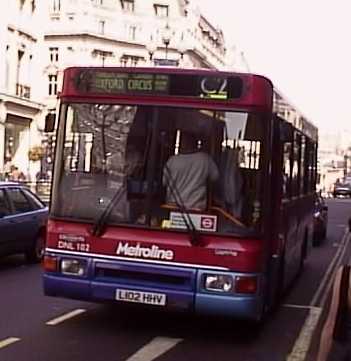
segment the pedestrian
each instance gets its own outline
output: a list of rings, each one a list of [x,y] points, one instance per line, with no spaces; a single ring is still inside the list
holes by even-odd
[[[13,165],[11,165],[10,170],[9,180],[16,181],[25,181],[25,176],[23,172],[19,170],[19,168],[17,166]]]

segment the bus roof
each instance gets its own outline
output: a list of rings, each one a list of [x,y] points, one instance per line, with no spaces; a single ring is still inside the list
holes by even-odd
[[[153,68],[123,67],[71,67],[64,71],[63,87],[59,98],[69,101],[83,101],[83,99],[97,99],[109,102],[115,101],[134,102],[137,95],[138,102],[158,102],[174,104],[185,104],[195,103],[210,106],[235,107],[252,110],[271,111],[273,99],[273,86],[270,80],[260,75],[244,73],[239,73],[206,69]]]
[[[309,120],[304,116],[300,110],[289,101],[287,99],[278,89],[274,88],[273,106],[273,110],[279,117],[288,122],[292,124],[295,128],[299,130],[316,141],[318,140],[318,128]]]

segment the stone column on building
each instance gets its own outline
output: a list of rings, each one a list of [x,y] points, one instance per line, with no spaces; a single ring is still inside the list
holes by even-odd
[[[6,114],[7,114],[6,107],[4,103],[0,101],[0,173],[1,175],[4,171],[4,167],[5,149],[5,132]]]
[[[6,62],[7,58],[6,54],[7,50],[7,37],[6,30],[7,30],[4,23],[0,22],[0,93],[4,93],[6,89],[6,77],[7,79],[6,71],[7,73],[6,66]]]
[[[8,89],[7,89],[10,94],[16,94],[17,75],[18,57],[18,47],[15,34],[12,34],[9,46],[8,53],[8,58],[11,59],[8,70]]]

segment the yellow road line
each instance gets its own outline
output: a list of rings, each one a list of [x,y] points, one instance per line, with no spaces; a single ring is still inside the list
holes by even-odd
[[[305,360],[310,345],[314,330],[317,325],[322,312],[322,309],[318,307],[314,307],[309,310],[308,318],[305,321],[303,326],[291,352],[286,359],[286,361],[300,361]]]
[[[335,274],[344,256],[350,240],[350,233],[346,230],[342,239],[341,246],[336,253],[324,276],[322,281],[313,298],[310,304],[311,307],[298,337],[290,354],[287,356],[286,361],[304,361],[308,353],[314,332],[316,328],[326,301],[326,293],[328,293]],[[321,295],[323,295],[321,300],[320,307],[315,307]]]
[[[338,263],[339,263],[341,258],[343,254],[343,250],[346,249],[348,243],[349,235],[347,230],[346,229],[342,239],[340,243],[340,245],[328,267],[327,271],[326,271],[322,280],[320,283],[318,288],[314,295],[313,299],[312,299],[310,304],[313,306],[316,306],[318,301],[326,286],[328,282],[328,280],[332,278],[332,274],[334,273]]]

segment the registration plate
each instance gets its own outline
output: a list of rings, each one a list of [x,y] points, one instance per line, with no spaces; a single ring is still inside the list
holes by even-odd
[[[126,302],[138,303],[154,305],[161,306],[165,306],[166,304],[166,294],[139,291],[123,289],[117,289],[115,295],[116,300]]]

